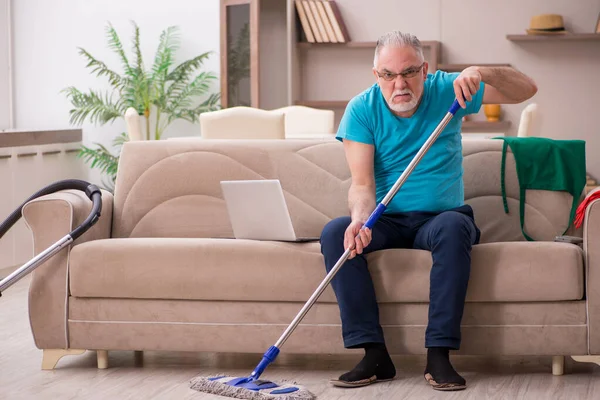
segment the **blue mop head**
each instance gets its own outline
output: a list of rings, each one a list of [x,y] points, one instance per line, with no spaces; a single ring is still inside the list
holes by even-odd
[[[190,388],[199,391],[234,398],[252,400],[312,400],[316,398],[311,392],[295,384],[283,384],[279,385],[270,381],[262,380],[250,380],[249,382],[247,377],[239,378],[224,376],[200,377],[199,375],[191,380]]]

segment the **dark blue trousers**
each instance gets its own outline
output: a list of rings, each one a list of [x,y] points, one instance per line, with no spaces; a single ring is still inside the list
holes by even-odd
[[[425,347],[447,347],[459,350],[461,339],[460,327],[470,272],[472,245],[477,244],[480,238],[480,232],[475,223],[472,209],[468,204],[460,207],[438,213],[424,212],[412,212],[397,214],[382,214],[373,227],[371,241],[361,254],[345,262],[331,282],[339,305],[344,343],[346,348],[356,348],[370,342],[384,343],[384,337],[379,321],[379,313],[373,284],[364,254],[378,250],[394,248],[410,248],[427,250],[432,252],[433,265],[430,275],[430,293],[429,318],[425,340]],[[327,271],[328,273],[345,251],[343,243],[344,233],[351,220],[347,217],[340,217],[330,221],[323,229],[320,241]]]

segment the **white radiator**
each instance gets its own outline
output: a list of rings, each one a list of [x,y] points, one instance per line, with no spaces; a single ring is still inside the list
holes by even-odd
[[[11,212],[30,196],[45,186],[62,179],[87,179],[87,167],[82,160],[76,157],[82,142],[61,143],[10,147],[0,147],[0,182],[2,186],[0,193],[0,220],[6,219]],[[0,239],[0,269],[21,265],[33,257],[33,243],[31,233],[21,218],[5,236]]]

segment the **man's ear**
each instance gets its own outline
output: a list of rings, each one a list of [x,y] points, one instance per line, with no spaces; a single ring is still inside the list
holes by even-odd
[[[375,67],[373,67],[372,72],[373,70],[373,74],[375,78],[376,83],[377,82],[379,77],[378,76],[377,71]]]
[[[425,62],[422,70],[423,75],[423,79],[425,80],[427,76],[428,72],[428,64],[429,63]]]

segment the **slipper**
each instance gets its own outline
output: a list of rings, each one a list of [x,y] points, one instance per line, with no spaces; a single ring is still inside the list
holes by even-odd
[[[350,388],[366,386],[374,383],[391,381],[395,378],[383,379],[377,379],[377,375],[374,375],[369,378],[364,379],[356,381],[345,381],[337,379],[333,379],[329,381],[335,386]]]
[[[446,383],[438,383],[434,380],[433,376],[429,373],[424,375],[425,379],[435,390],[446,391],[455,391],[462,390],[466,389],[466,383],[465,385],[458,383],[454,383],[450,382]]]

